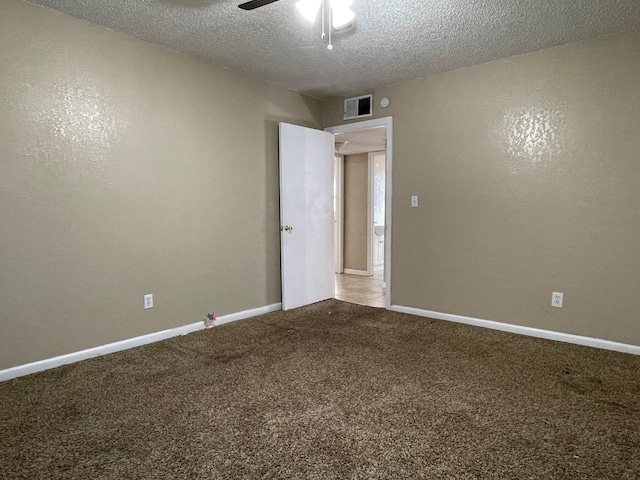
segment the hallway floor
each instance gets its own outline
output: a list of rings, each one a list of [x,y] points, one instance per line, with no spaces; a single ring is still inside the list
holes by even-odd
[[[345,274],[336,274],[336,299],[352,303],[376,307],[385,307],[385,294],[381,287],[383,279],[383,270],[375,270],[373,277]]]

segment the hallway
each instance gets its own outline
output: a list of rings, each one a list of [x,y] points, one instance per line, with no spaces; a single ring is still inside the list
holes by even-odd
[[[381,287],[383,279],[383,270],[375,270],[373,277],[345,274],[336,274],[336,299],[348,302],[377,307],[385,308],[385,293]]]

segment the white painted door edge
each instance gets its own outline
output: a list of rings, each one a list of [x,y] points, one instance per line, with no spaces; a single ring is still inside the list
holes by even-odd
[[[512,333],[558,341],[601,349],[609,350],[636,355],[640,355],[640,346],[620,343],[607,340],[529,327],[470,317],[396,305],[391,305],[390,310],[397,312],[415,315],[434,319],[460,323]]]
[[[204,329],[204,322],[200,321],[180,327],[144,335],[59,356],[9,368],[0,371],[0,382],[12,379],[88,359],[148,344],[198,331]],[[281,310],[281,302],[266,306],[242,311],[222,316],[216,319],[214,326],[218,326],[232,322],[253,317],[275,311]]]

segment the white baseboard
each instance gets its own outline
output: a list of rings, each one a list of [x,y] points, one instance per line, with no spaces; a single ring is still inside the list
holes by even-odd
[[[14,367],[0,371],[0,382],[65,365],[87,359],[136,347],[183,335],[204,329],[204,322],[200,321],[180,327],[174,328],[104,345]],[[281,302],[275,304],[225,315],[216,319],[214,325],[217,326],[271,312],[281,310]]]
[[[358,275],[365,276],[369,276],[368,272],[365,270],[361,270],[344,268],[344,274]]]
[[[637,355],[640,355],[640,346],[620,343],[597,338],[581,336],[577,335],[510,324],[487,320],[414,308],[396,305],[391,305],[389,309],[396,312],[404,313],[459,323],[524,335],[592,347]]]
[[[626,353],[640,355],[640,346],[626,344],[600,339],[510,324],[487,320],[396,305],[391,305],[389,309],[397,312],[476,326],[518,334]],[[202,321],[183,326],[145,335],[39,361],[6,369],[0,371],[0,382],[87,359],[132,348],[205,329]],[[216,326],[280,310],[281,302],[266,306],[234,313],[216,318]]]

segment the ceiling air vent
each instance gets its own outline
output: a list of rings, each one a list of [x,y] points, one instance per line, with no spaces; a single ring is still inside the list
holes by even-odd
[[[372,116],[372,100],[373,94],[352,98],[344,100],[344,120],[366,117]]]

